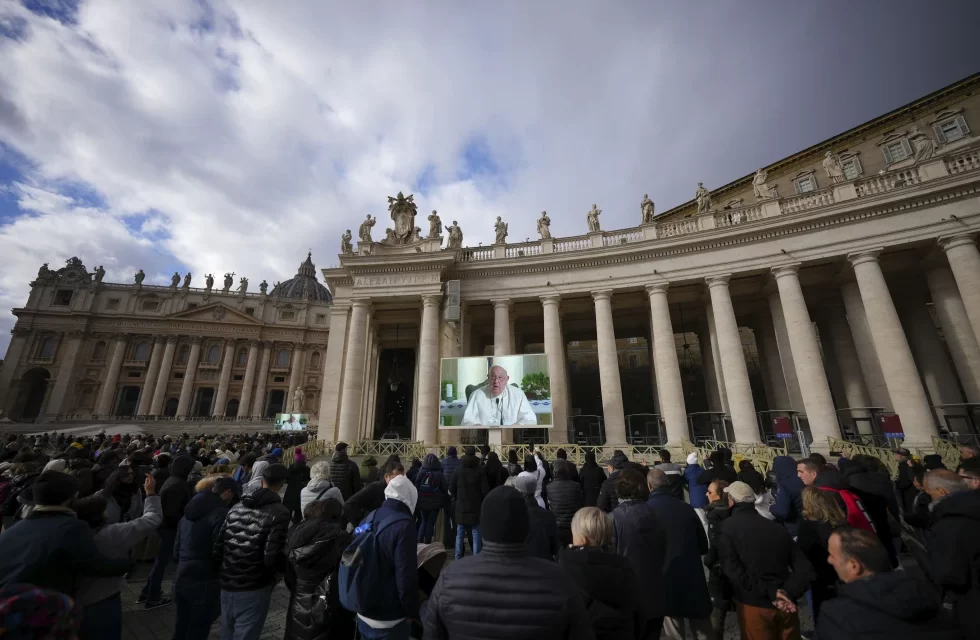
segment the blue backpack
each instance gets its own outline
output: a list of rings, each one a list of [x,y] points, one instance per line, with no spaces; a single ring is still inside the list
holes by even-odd
[[[340,602],[346,610],[372,618],[385,620],[389,614],[383,594],[392,583],[392,568],[383,566],[383,553],[378,536],[392,524],[401,521],[415,522],[411,517],[403,513],[398,513],[380,522],[377,521],[377,511],[373,511],[354,531],[354,539],[343,553],[338,571],[338,586]]]

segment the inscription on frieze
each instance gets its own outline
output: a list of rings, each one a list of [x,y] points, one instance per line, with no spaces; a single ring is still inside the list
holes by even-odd
[[[441,281],[439,273],[424,273],[420,274],[399,274],[364,276],[358,276],[354,278],[355,287],[377,287],[408,286],[426,284],[437,284]]]

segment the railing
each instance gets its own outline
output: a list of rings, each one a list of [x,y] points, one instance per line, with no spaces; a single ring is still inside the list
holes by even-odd
[[[511,258],[514,257],[523,257],[533,255],[539,255],[543,252],[539,242],[527,242],[513,245],[508,245],[505,250],[505,257]]]
[[[788,214],[815,208],[825,206],[834,203],[834,196],[832,190],[829,189],[820,191],[811,192],[787,198],[781,199],[779,203],[781,213]]]
[[[764,218],[762,205],[751,205],[723,211],[714,214],[714,220],[716,228],[733,226],[744,223],[760,220]]]
[[[889,471],[890,475],[893,479],[897,477],[898,466],[893,449],[859,444],[854,442],[837,438],[829,437],[828,440],[829,450],[832,452],[840,452],[841,456],[847,458],[852,458],[856,455],[860,454],[872,456],[880,460]]]
[[[179,285],[176,289],[168,285],[155,285],[143,283],[140,288],[141,291],[169,292],[177,291],[186,293],[188,292],[215,295],[223,295],[233,297],[241,297],[244,295],[235,288],[231,288],[228,292],[223,291],[223,287],[212,287],[211,289],[196,287],[185,288]],[[104,282],[101,283],[104,288],[114,290],[131,290],[136,288],[135,283],[126,284],[122,283],[112,283]],[[260,292],[245,292],[244,297],[269,297],[269,293],[264,294]]]
[[[591,240],[587,235],[567,238],[555,239],[554,244],[554,252],[565,252],[582,250],[592,248]]]
[[[658,237],[664,238],[696,232],[700,230],[700,225],[699,218],[694,217],[673,221],[660,223],[657,227],[658,233]]]
[[[461,260],[464,262],[489,260],[493,258],[493,248],[487,248],[479,247],[477,248],[466,248],[461,250]]]
[[[775,457],[788,455],[785,445],[781,448],[758,443],[742,443],[712,440],[706,440],[699,447],[688,441],[682,441],[682,450],[685,456],[696,452],[699,462],[703,465],[713,451],[724,448],[731,451],[733,460],[736,465],[742,460],[748,460],[763,474],[768,473]]]
[[[856,181],[855,185],[858,197],[864,197],[876,195],[919,183],[920,179],[918,167],[908,168],[883,174]]]
[[[950,174],[959,174],[980,169],[980,149],[974,149],[961,154],[951,156],[946,159],[946,167]]]
[[[603,236],[603,246],[615,246],[643,240],[643,234],[641,230],[637,228],[629,229],[615,231],[605,232]]]
[[[940,455],[944,465],[949,469],[956,469],[960,462],[961,457],[958,443],[949,441],[938,437],[933,436],[931,439],[936,453]]]

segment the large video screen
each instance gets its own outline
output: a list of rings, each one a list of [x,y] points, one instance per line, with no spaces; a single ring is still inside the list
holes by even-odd
[[[441,362],[441,375],[440,428],[456,428],[463,429],[508,427],[519,426],[548,428],[552,427],[552,412],[549,369],[546,354],[530,354],[488,357],[444,358]]]
[[[275,429],[287,431],[292,430],[303,430],[307,428],[308,418],[307,414],[294,413],[290,414],[279,413],[275,417]]]

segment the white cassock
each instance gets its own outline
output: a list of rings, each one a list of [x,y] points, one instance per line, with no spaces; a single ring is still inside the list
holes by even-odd
[[[492,426],[537,425],[536,415],[533,410],[523,391],[519,388],[511,385],[507,385],[504,392],[496,397],[491,398],[489,385],[474,390],[470,396],[462,421],[462,426]]]

